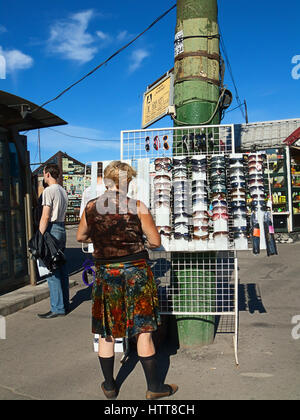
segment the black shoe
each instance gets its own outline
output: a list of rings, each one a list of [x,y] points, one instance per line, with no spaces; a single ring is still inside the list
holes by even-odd
[[[62,314],[54,313],[51,311],[49,312],[48,312],[44,314],[38,314],[38,317],[44,319],[50,319],[55,318],[61,316],[65,316],[65,314]]]

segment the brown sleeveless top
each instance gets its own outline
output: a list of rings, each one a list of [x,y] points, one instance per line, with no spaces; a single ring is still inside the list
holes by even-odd
[[[128,198],[127,196],[116,191],[106,191],[104,194],[88,203],[85,210],[86,214],[86,219],[94,249],[93,256],[101,262],[113,262],[144,258],[148,258],[148,254],[145,248],[142,227],[137,212],[138,201]]]

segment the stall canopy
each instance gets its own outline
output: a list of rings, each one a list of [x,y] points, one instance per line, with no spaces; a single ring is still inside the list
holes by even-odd
[[[7,129],[13,128],[15,130],[19,131],[24,131],[55,126],[66,125],[66,122],[50,112],[27,100],[3,91],[0,91],[0,126]]]

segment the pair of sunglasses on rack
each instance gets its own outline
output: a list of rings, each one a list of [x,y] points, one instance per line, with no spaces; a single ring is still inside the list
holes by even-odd
[[[184,157],[180,159],[178,158],[173,158],[173,166],[175,167],[179,165],[187,165],[189,162],[190,161],[188,157]]]
[[[156,188],[154,194],[155,192],[155,196],[164,195],[168,195],[170,198],[171,192],[171,190],[167,188]]]
[[[225,185],[223,184],[216,184],[218,185],[213,185],[211,189],[213,193],[225,193],[223,194],[227,193],[227,189]]]
[[[208,220],[209,216],[207,211],[194,211],[192,214],[192,215],[194,219],[197,218],[207,218]]]
[[[156,172],[157,171],[161,171],[163,170],[167,171],[171,171],[172,168],[171,159],[167,158],[158,158],[160,159],[155,159],[154,163]]]
[[[189,240],[191,239],[191,235],[188,233],[181,233],[175,232],[174,235],[174,239],[180,239]]]
[[[172,231],[171,227],[167,226],[157,226],[158,231],[161,235],[168,236],[168,238],[171,234],[171,229]]]
[[[201,241],[199,240],[203,241],[208,239],[209,237],[209,235],[200,236],[196,235],[194,235],[192,236],[193,240],[197,240]]]
[[[235,169],[231,169],[230,172],[230,177],[237,176],[245,176],[245,174],[243,170],[239,168],[233,168]]]
[[[245,158],[230,158],[229,161],[230,166],[236,166],[234,165],[243,166],[244,162],[245,162],[244,159]]]
[[[246,183],[242,181],[240,182],[231,182],[231,188],[234,189],[246,189]]]
[[[226,207],[227,207],[227,201],[223,199],[215,199],[212,201],[212,205],[213,207],[217,206],[221,206],[219,205]]]
[[[242,175],[231,175],[229,178],[231,183],[232,182],[246,182],[246,180],[245,176],[241,174]]]
[[[206,225],[209,223],[209,218],[201,217],[203,218],[193,218],[193,226],[197,226]]]
[[[194,226],[193,228],[193,232],[208,232],[209,230],[209,226]]]
[[[213,237],[214,239],[220,237],[228,237],[229,232],[227,231],[221,231],[219,232],[215,232],[213,233]]]
[[[156,175],[153,180],[154,184],[160,182],[168,181],[171,182],[171,177],[169,175],[165,174],[163,175]]]
[[[211,182],[214,183],[226,183],[226,175],[224,174],[221,175],[217,174],[212,174],[211,177]]]
[[[191,214],[187,212],[183,211],[177,211],[179,212],[174,211],[174,219],[177,219],[181,217],[186,218],[190,218],[191,216]],[[187,222],[183,222],[181,223],[185,223]],[[180,223],[182,222],[177,222]]]
[[[227,220],[228,220],[229,217],[227,213],[216,213],[212,215],[212,220],[215,221],[220,219]]]

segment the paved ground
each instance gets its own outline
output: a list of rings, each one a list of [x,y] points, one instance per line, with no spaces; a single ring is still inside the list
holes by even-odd
[[[293,316],[300,315],[299,298],[299,260],[300,242],[279,246],[279,256],[268,258],[264,254],[256,257],[247,252],[239,253],[240,275],[240,290],[239,369],[235,365],[231,334],[218,334],[213,345],[200,348],[177,348],[170,336],[158,351],[162,377],[167,376],[167,382],[179,384],[179,391],[164,403],[177,400],[256,399],[300,399],[300,340],[292,338],[292,329],[295,328],[296,337],[300,329],[291,323]],[[59,400],[63,399],[76,400],[105,399],[99,387],[102,379],[97,357],[93,351],[93,337],[90,331],[90,290],[82,284],[79,273],[71,278],[79,284],[71,289],[72,311],[67,317],[41,321],[35,314],[49,310],[49,298],[44,299],[6,317],[6,340],[0,340],[0,400]],[[119,362],[121,355],[116,356],[115,371],[122,386],[118,400],[144,400],[146,388],[143,372],[134,354],[122,368]],[[72,260],[69,268],[71,273],[81,266],[84,256],[74,240],[74,232],[70,229],[68,237],[68,253]]]

